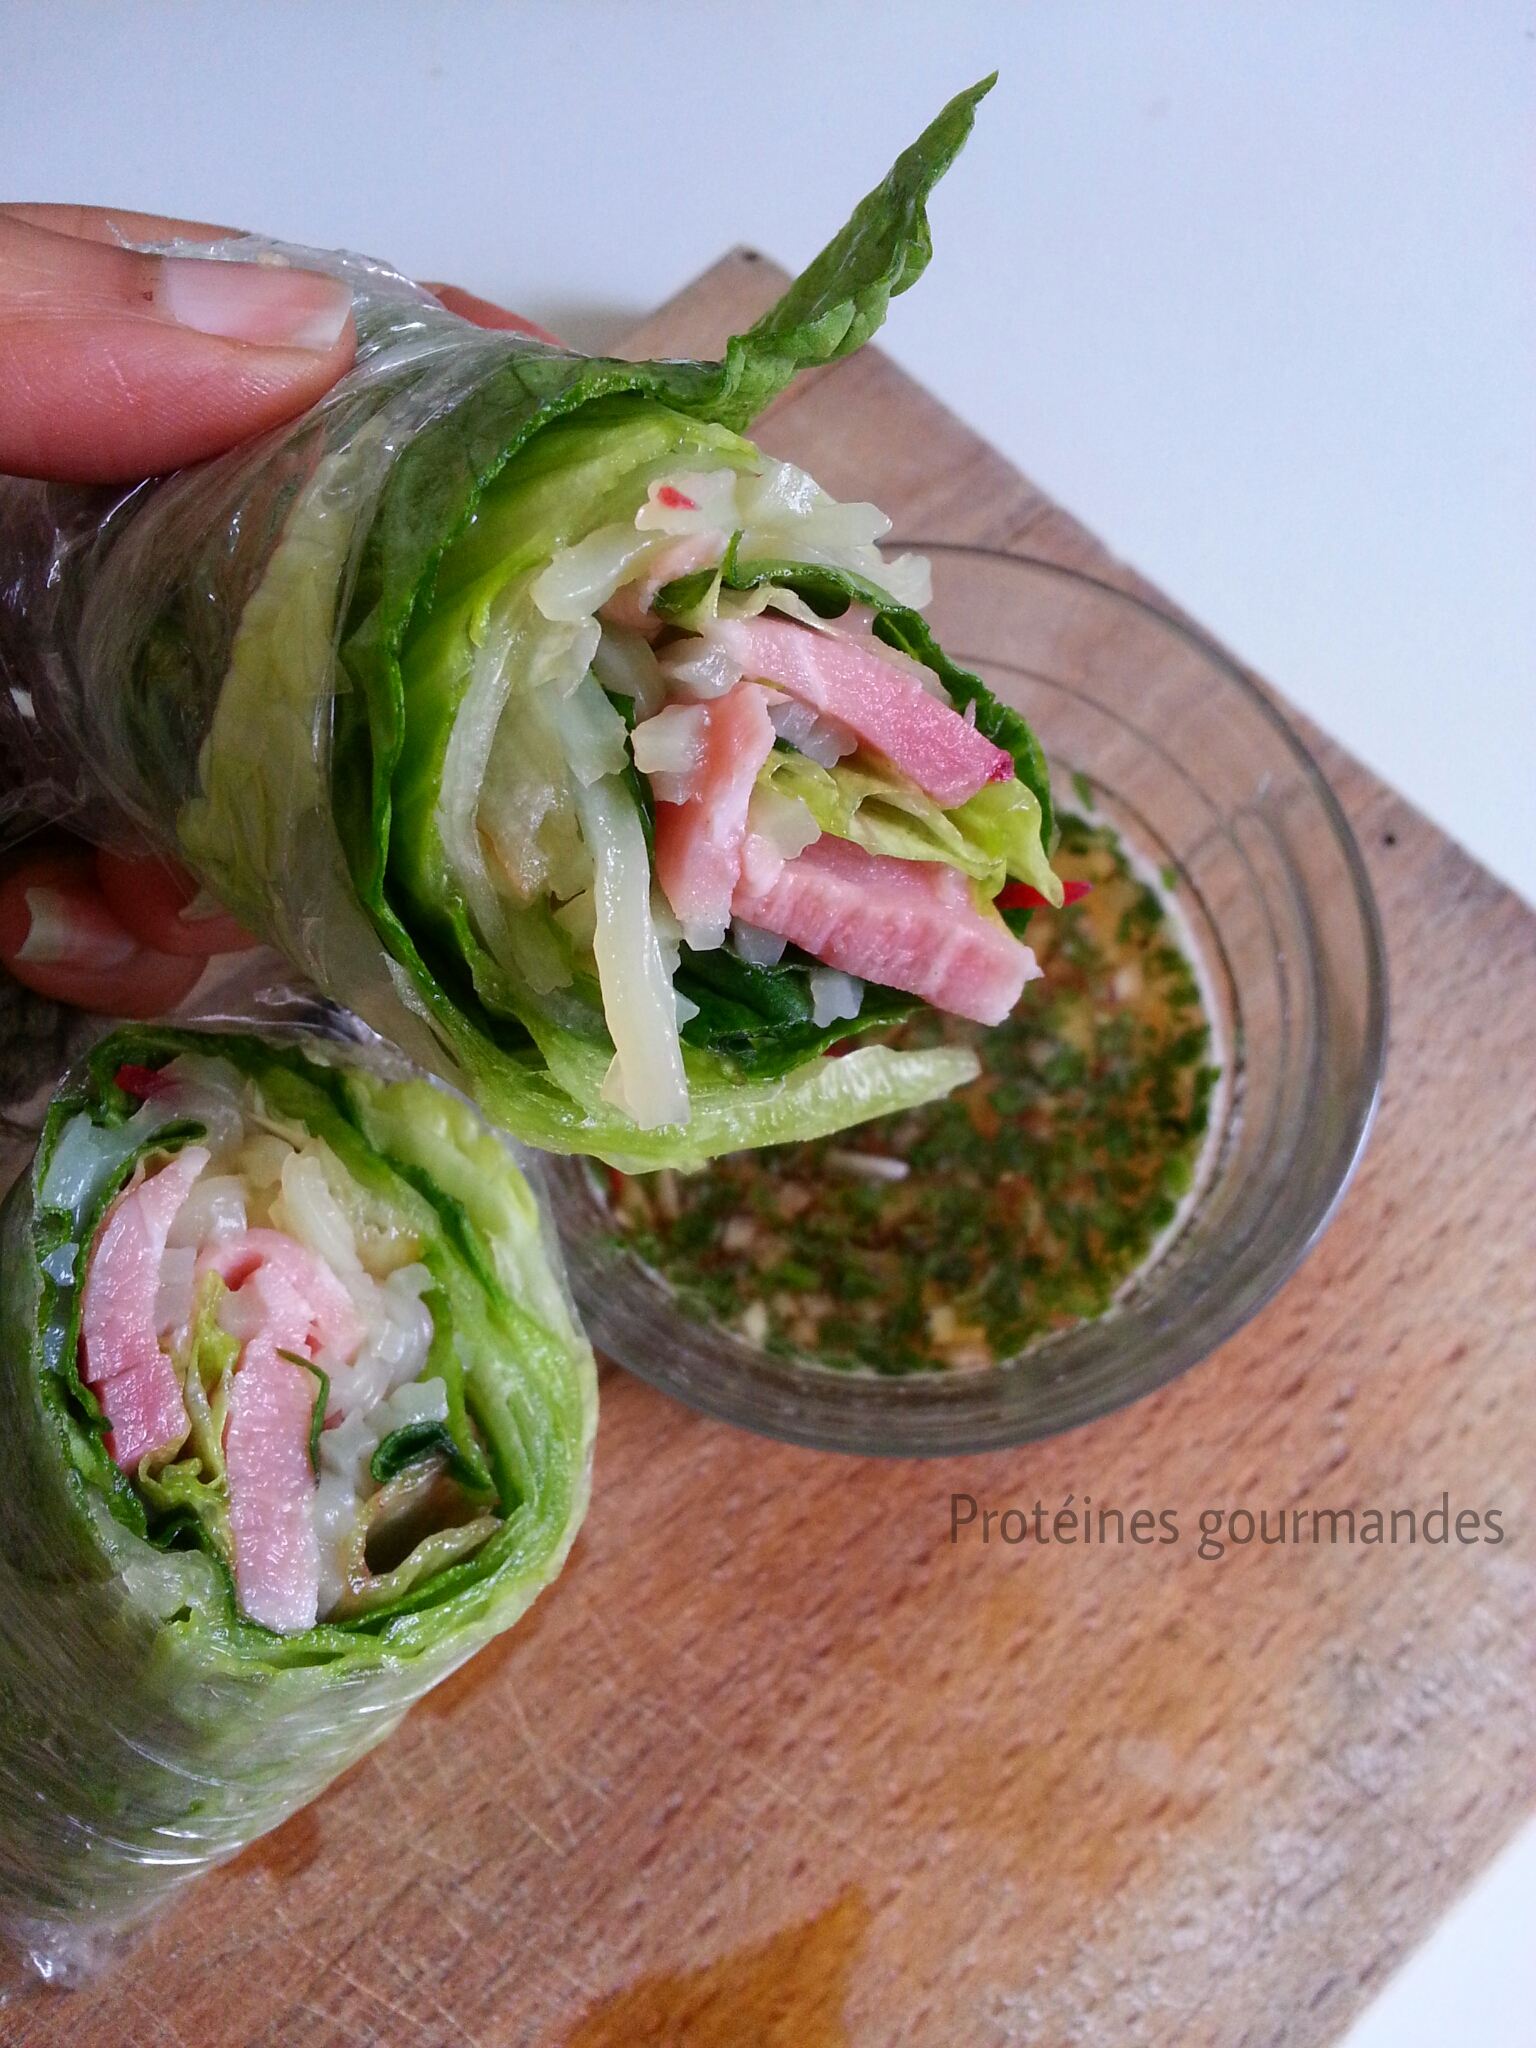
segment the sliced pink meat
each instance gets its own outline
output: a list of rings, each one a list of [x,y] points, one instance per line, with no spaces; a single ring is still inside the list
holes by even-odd
[[[81,1378],[95,1391],[110,1424],[106,1447],[121,1469],[132,1472],[147,1453],[161,1449],[185,1436],[189,1426],[174,1368],[159,1346],[156,1330],[156,1303],[167,1238],[173,1220],[210,1155],[204,1147],[186,1147],[158,1171],[125,1190],[109,1208],[91,1252],[82,1297]]]
[[[148,1453],[175,1448],[188,1434],[189,1424],[177,1375],[167,1355],[159,1352],[154,1360],[114,1375],[94,1389],[111,1426],[106,1440],[108,1451],[120,1469],[131,1474]]]
[[[308,1454],[313,1412],[319,1388],[314,1374],[280,1356],[274,1339],[260,1335],[247,1341],[231,1388],[224,1444],[239,1607],[249,1618],[277,1632],[290,1633],[312,1627],[317,1619],[320,1559],[312,1512],[315,1477]]]
[[[1000,923],[977,910],[966,876],[942,863],[906,861],[869,853],[857,845],[825,833],[796,858],[785,861],[761,838],[749,834],[744,848],[742,876],[731,904],[736,917],[790,941],[834,969],[918,995],[938,1008],[991,1026],[1010,1013],[1026,982],[1041,973],[1031,952]]]
[[[688,709],[697,722],[699,757],[686,802],[656,802],[654,872],[676,917],[686,928],[704,926],[722,931],[730,921],[732,898],[739,876],[748,809],[756,776],[773,750],[775,735],[768,713],[769,693],[756,684],[741,682],[723,696]]]
[[[220,1318],[243,1342],[232,1384],[224,1440],[237,1589],[244,1614],[284,1634],[314,1626],[318,1607],[319,1553],[312,1512],[315,1478],[308,1451],[318,1379],[280,1353],[314,1356],[322,1349],[350,1361],[366,1334],[347,1289],[320,1257],[277,1230],[257,1229],[236,1233],[202,1249],[195,1272],[217,1271],[231,1288]],[[108,1212],[91,1255],[82,1300],[82,1377],[94,1388],[112,1427],[107,1446],[121,1469],[133,1471],[146,1453],[178,1442],[190,1427],[173,1365],[157,1344],[155,1312],[166,1242],[174,1218],[210,1155],[203,1147],[188,1147],[164,1167],[121,1195]]]
[[[840,636],[765,614],[752,619],[714,623],[709,634],[749,676],[768,680],[799,701],[850,728],[861,741],[880,752],[945,809],[963,803],[988,782],[1009,780],[1015,772],[1011,755],[988,740],[953,709],[929,695],[917,681],[882,658],[874,640]]]
[[[279,1231],[258,1228],[232,1234],[200,1250],[195,1269],[197,1277],[210,1270],[218,1272],[236,1297],[252,1296],[225,1309],[223,1317],[236,1335],[248,1328],[264,1331],[280,1349],[316,1351],[320,1346],[351,1362],[365,1334],[349,1292],[319,1256]]]
[[[196,1272],[218,1271],[231,1290],[220,1309],[221,1326],[242,1339],[242,1353],[232,1383],[224,1446],[239,1605],[247,1617],[284,1634],[314,1626],[317,1614],[320,1561],[312,1510],[316,1479],[309,1456],[310,1432],[319,1383],[314,1374],[281,1353],[314,1358],[322,1348],[350,1362],[366,1334],[348,1291],[319,1256],[281,1232],[257,1227],[220,1240],[199,1252]]]

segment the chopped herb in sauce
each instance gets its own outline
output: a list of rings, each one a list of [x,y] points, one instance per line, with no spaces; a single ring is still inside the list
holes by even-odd
[[[984,1063],[980,1079],[954,1097],[819,1142],[729,1155],[697,1174],[609,1175],[609,1207],[626,1245],[669,1283],[685,1311],[726,1323],[769,1352],[880,1373],[983,1368],[1013,1356],[1038,1337],[1102,1313],[1172,1220],[1199,1162],[1217,1070],[1206,1061],[1210,1038],[1194,973],[1175,943],[1160,897],[1135,874],[1112,829],[1066,816],[1054,865],[1064,877],[1090,880],[1093,892],[1062,912],[1037,911],[1028,933],[1046,976],[1028,987],[1011,1019],[990,1031],[926,1010],[879,1038],[900,1046],[971,1043]]]

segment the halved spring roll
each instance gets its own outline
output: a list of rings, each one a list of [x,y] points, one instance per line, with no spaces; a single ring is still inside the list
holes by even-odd
[[[414,1699],[515,1620],[561,1567],[587,1503],[596,1408],[594,1364],[546,1251],[537,1203],[506,1147],[465,1104],[423,1079],[383,1080],[334,1048],[147,1027],[114,1033],[56,1095],[32,1166],[0,1212],[0,1530],[0,1685],[7,1703],[7,1754],[0,1776],[0,1915],[50,1973],[76,1968],[98,1936],[132,1922],[183,1880],[276,1824],[387,1733]]]
[[[1026,723],[943,655],[924,626],[925,565],[878,552],[888,522],[870,505],[836,503],[795,467],[767,459],[742,433],[800,367],[837,359],[865,341],[929,256],[925,198],[963,143],[986,83],[954,99],[786,295],[716,362],[590,360],[518,335],[479,333],[377,266],[285,253],[340,269],[357,290],[358,366],[306,420],[252,449],[133,494],[101,529],[87,510],[67,532],[54,499],[48,560],[65,566],[29,608],[37,721],[72,703],[78,750],[140,833],[165,835],[224,904],[383,1033],[469,1090],[496,1121],[530,1142],[631,1167],[688,1166],[730,1149],[814,1137],[933,1098],[975,1074],[961,1046],[900,1053],[874,1042],[833,1060],[828,1049],[927,1004],[985,1022],[1005,1015],[1034,969],[1010,891],[1058,902],[1045,762]]]

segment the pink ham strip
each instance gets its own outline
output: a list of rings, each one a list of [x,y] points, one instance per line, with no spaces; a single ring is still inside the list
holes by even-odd
[[[831,967],[921,996],[937,1008],[993,1026],[1010,1013],[1026,982],[1041,973],[1031,952],[1000,924],[977,911],[965,876],[941,863],[905,861],[870,853],[852,843],[824,834],[795,859],[784,862],[762,838],[749,834],[732,909],[742,920],[787,939]]]
[[[655,804],[654,869],[670,907],[684,926],[705,925],[723,928],[730,920],[732,895],[738,880],[748,809],[756,776],[773,750],[775,735],[768,713],[768,693],[758,685],[742,682],[723,696],[695,707],[702,735],[701,757],[687,802]]]
[[[131,1474],[148,1453],[175,1448],[188,1433],[189,1423],[176,1373],[168,1357],[160,1352],[155,1361],[130,1368],[107,1379],[94,1389],[111,1426],[106,1439],[107,1449],[120,1469]]]
[[[316,1481],[309,1457],[311,1423],[319,1386],[315,1376],[280,1355],[272,1337],[263,1335],[247,1341],[231,1389],[224,1444],[237,1588],[241,1610],[251,1619],[277,1632],[290,1633],[312,1627],[317,1619],[320,1557],[310,1504]]]
[[[349,1292],[319,1256],[281,1232],[259,1228],[234,1233],[205,1247],[197,1257],[195,1276],[215,1270],[236,1293],[254,1285],[263,1304],[263,1327],[280,1326],[291,1333],[275,1340],[286,1349],[315,1351],[320,1345],[349,1361],[362,1343],[364,1332]],[[309,1342],[312,1330],[318,1345]]]
[[[238,1330],[254,1324],[233,1379],[224,1444],[239,1604],[249,1618],[285,1634],[312,1627],[317,1617],[320,1562],[311,1506],[315,1483],[308,1446],[319,1381],[281,1352],[313,1357],[322,1347],[350,1361],[365,1335],[348,1292],[318,1256],[277,1230],[252,1229],[221,1240],[200,1252],[196,1271],[217,1270],[233,1288],[226,1324]]]
[[[863,742],[876,749],[945,809],[961,804],[989,782],[1010,780],[1015,770],[1011,755],[985,738],[958,713],[929,695],[919,683],[881,658],[875,642],[820,632],[804,625],[763,615],[753,619],[714,623],[709,632],[748,676],[764,679],[821,713],[846,725]]]
[[[133,1472],[146,1454],[174,1444],[186,1435],[189,1424],[173,1365],[158,1345],[154,1316],[162,1263],[171,1223],[210,1155],[201,1147],[187,1147],[162,1168],[119,1196],[107,1213],[91,1254],[82,1297],[81,1378],[95,1391],[110,1424],[106,1447],[122,1471]]]

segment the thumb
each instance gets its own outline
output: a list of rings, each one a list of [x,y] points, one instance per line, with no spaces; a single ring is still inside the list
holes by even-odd
[[[305,410],[349,367],[356,347],[349,289],[329,276],[293,268],[143,254],[42,226],[0,210],[0,472],[69,481],[111,482],[160,473],[218,453]]]

